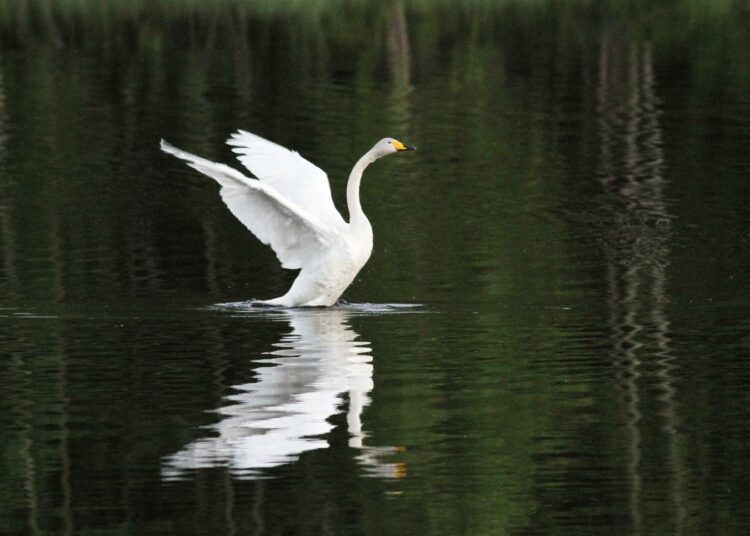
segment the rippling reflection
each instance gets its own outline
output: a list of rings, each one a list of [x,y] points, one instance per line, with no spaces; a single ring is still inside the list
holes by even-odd
[[[7,176],[3,171],[5,160],[6,134],[6,113],[4,84],[2,68],[0,68],[0,256],[3,258],[0,261],[0,276],[12,281],[14,278],[13,261],[13,257],[12,253],[14,249],[11,245],[11,232],[12,228],[10,218],[10,208],[8,202],[8,180]]]
[[[5,129],[6,118],[5,107],[5,94],[2,70],[0,68],[0,164],[3,160],[5,155],[6,134]]]
[[[292,331],[281,338],[267,358],[254,362],[264,365],[256,371],[256,382],[233,386],[238,393],[227,397],[227,404],[217,410],[223,419],[211,428],[219,435],[195,441],[163,461],[162,476],[166,479],[179,478],[185,470],[222,466],[229,467],[235,476],[245,478],[259,477],[262,470],[293,462],[304,452],[329,446],[323,435],[332,431],[331,418],[342,411],[343,394],[347,400],[346,420],[349,434],[349,447],[360,450],[357,459],[367,475],[389,478],[399,478],[405,474],[404,464],[384,461],[381,457],[398,452],[398,448],[365,446],[367,434],[363,429],[362,412],[371,402],[370,393],[373,388],[373,369],[370,343],[360,340],[348,323],[351,312],[339,309],[317,310],[293,310],[273,313],[289,323]]]
[[[643,477],[645,433],[651,423],[643,408],[648,405],[650,386],[655,385],[664,421],[661,428],[668,441],[667,457],[672,479],[673,524],[679,534],[683,530],[685,511],[682,495],[684,473],[675,432],[677,419],[673,373],[675,366],[671,348],[670,323],[665,311],[668,300],[667,287],[672,223],[665,192],[667,184],[662,171],[665,166],[651,47],[648,43],[639,45],[605,35],[600,48],[597,93],[599,119],[601,204],[608,224],[603,239],[607,268],[608,305],[613,344],[613,361],[621,388],[627,443],[630,517],[633,533],[642,534],[646,525],[643,511],[645,482]]]
[[[410,50],[407,21],[405,12],[403,2],[399,1],[394,3],[385,13],[386,21],[385,28],[388,53],[388,62],[392,74],[394,85],[398,87],[408,86],[411,79],[411,69]]]

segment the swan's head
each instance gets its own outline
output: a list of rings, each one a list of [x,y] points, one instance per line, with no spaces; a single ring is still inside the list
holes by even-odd
[[[403,151],[416,150],[416,147],[406,145],[392,138],[384,138],[377,143],[373,148],[374,156],[377,158],[390,154]]]

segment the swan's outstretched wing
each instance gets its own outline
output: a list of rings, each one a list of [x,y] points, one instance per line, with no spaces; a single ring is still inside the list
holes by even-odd
[[[214,179],[222,186],[220,193],[223,200],[233,214],[254,234],[265,244],[270,244],[285,269],[297,269],[313,263],[324,249],[340,236],[338,230],[322,222],[308,211],[287,199],[271,186],[245,176],[237,170],[223,164],[213,162],[181,150],[162,140],[161,145],[162,150],[188,162],[189,166]]]
[[[346,223],[333,204],[329,182],[326,173],[297,153],[249,132],[239,130],[226,141],[238,155],[240,162],[262,182],[271,186],[285,198],[293,202],[315,216],[323,223],[338,228]]]

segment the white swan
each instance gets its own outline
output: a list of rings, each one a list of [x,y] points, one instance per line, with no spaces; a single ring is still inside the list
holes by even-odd
[[[284,268],[301,270],[288,292],[282,296],[261,303],[286,307],[311,306],[329,306],[335,303],[370,257],[372,249],[372,228],[361,207],[359,193],[361,178],[366,167],[380,157],[397,152],[416,149],[391,138],[382,139],[356,163],[350,175],[347,187],[347,199],[350,221],[346,223],[334,206],[326,173],[296,153],[247,131],[239,130],[226,141],[238,155],[240,161],[258,179],[248,177],[228,166],[210,161],[181,150],[161,139],[161,150],[187,161],[190,166],[217,181],[221,186],[221,197],[232,213],[262,242],[271,246]]]

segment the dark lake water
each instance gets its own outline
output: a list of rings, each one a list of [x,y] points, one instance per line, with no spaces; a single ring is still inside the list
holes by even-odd
[[[687,1],[683,7],[632,12],[560,3],[363,3],[311,2],[308,8],[224,5],[206,10],[138,8],[60,9],[21,11],[15,0],[0,21],[0,534],[31,534],[470,534],[750,534],[750,99],[750,14],[744,3]],[[328,172],[337,206],[345,212],[345,184],[351,166],[376,140],[389,135],[420,147],[418,152],[380,160],[366,171],[361,197],[375,233],[374,253],[338,307],[309,310],[254,310],[236,302],[282,295],[295,277],[227,211],[213,182],[157,150],[160,137],[208,158],[240,166],[223,140],[241,127],[295,149]]]

